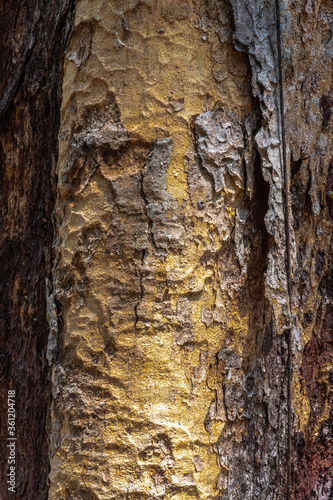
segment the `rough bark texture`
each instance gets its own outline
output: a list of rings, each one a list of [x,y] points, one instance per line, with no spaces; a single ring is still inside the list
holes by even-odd
[[[39,465],[30,472],[21,464],[24,488],[36,488],[37,478],[43,476],[42,488],[18,491],[18,498],[46,498],[46,428],[49,438],[49,500],[165,499],[274,500],[333,499],[332,343],[333,311],[332,226],[333,204],[332,123],[333,6],[330,0],[93,0],[77,0],[62,79],[60,73],[61,52],[66,42],[65,21],[69,5],[49,5],[50,12],[61,11],[58,32],[43,24],[38,29],[54,35],[42,51],[46,59],[32,62],[32,83],[22,88],[6,113],[11,121],[3,140],[5,175],[4,191],[10,207],[4,223],[7,253],[2,307],[9,307],[3,316],[8,323],[10,308],[21,308],[6,331],[20,335],[20,342],[11,343],[9,333],[3,339],[12,358],[25,359],[16,377],[39,381],[21,397],[17,410],[43,416],[30,428],[19,422],[32,446],[22,439],[21,455]],[[46,119],[58,124],[58,83],[62,85],[57,179],[52,192],[51,173],[56,157],[57,125],[42,129],[36,123]],[[49,336],[46,358],[52,369],[52,397],[49,424],[44,421],[49,402],[45,353],[47,329]],[[50,80],[36,87],[39,66],[43,72],[51,58],[53,71]],[[4,376],[8,385],[17,366],[8,356]],[[53,272],[48,275],[43,248],[48,247]],[[56,199],[53,247],[51,251],[53,195]],[[6,89],[16,85],[13,70],[9,69]],[[23,411],[28,400],[35,408]],[[41,232],[37,221],[47,224]]]
[[[53,237],[51,217],[54,206],[54,191],[51,181],[52,171],[54,178],[57,159],[57,138],[59,127],[59,107],[60,101],[62,60],[68,27],[67,21],[70,3],[66,1],[32,2],[1,1],[0,24],[1,41],[0,84],[0,125],[1,129],[0,150],[0,224],[1,228],[0,241],[0,381],[0,496],[2,500],[18,498],[23,499],[46,499],[48,494],[47,479],[49,469],[47,419],[50,397],[50,384],[46,353],[49,331],[46,309],[46,279],[50,271],[48,263]],[[16,460],[16,494],[7,491],[8,454],[7,442],[7,392],[10,388],[16,390],[17,431]]]
[[[50,498],[70,498],[73,489],[80,498],[241,498],[282,499],[294,494],[301,498],[329,495],[331,458],[325,455],[330,437],[328,419],[329,397],[329,310],[318,303],[305,328],[316,322],[315,338],[307,345],[303,316],[310,317],[298,282],[300,254],[302,273],[315,258],[315,276],[326,275],[321,288],[329,291],[327,251],[330,234],[327,203],[320,197],[327,222],[319,237],[315,221],[323,220],[315,182],[324,185],[328,164],[321,148],[328,144],[330,109],[330,33],[315,22],[329,25],[329,3],[303,5],[242,1],[176,2],[77,3],[74,31],[66,62],[62,110],[57,213],[59,236],[54,273],[57,301],[62,320],[54,374],[53,439]],[[316,85],[316,98],[310,104],[304,87],[298,92],[296,72]],[[307,281],[312,310],[321,281]],[[311,207],[299,209],[304,196],[294,192],[299,184],[301,192],[310,189]],[[300,441],[291,471],[291,435]],[[291,154],[293,209],[289,215],[289,171]],[[300,63],[300,51],[306,64],[320,56],[311,73]],[[302,155],[313,155],[313,165],[302,169]],[[299,221],[313,213],[313,227]],[[304,51],[304,36],[312,38],[319,33]],[[326,436],[312,436],[321,424]],[[322,358],[325,362],[324,376],[318,366]],[[306,153],[301,138],[311,144]],[[311,184],[305,179],[313,171]],[[299,64],[293,71],[293,57]],[[320,249],[314,251],[314,238]]]
[[[293,224],[295,239],[295,255],[293,279],[293,308],[295,316],[293,343],[293,365],[294,375],[292,401],[294,412],[294,436],[293,441],[294,483],[296,499],[329,499],[333,497],[333,426],[332,403],[333,374],[332,283],[332,173],[332,104],[333,91],[332,75],[333,39],[332,35],[333,15],[333,5],[331,1],[313,2],[293,1],[290,6],[290,23],[285,35],[286,58],[285,65],[285,78],[288,138],[291,173],[291,193]]]
[[[80,498],[160,498],[287,498],[290,410],[289,406],[290,306],[287,258],[285,172],[281,114],[280,65],[276,2],[163,2],[99,2],[92,5],[83,0],[76,5],[75,26],[65,68],[60,138],[59,177],[56,214],[59,236],[54,270],[55,298],[61,317],[58,348],[54,340],[54,391],[50,498],[70,498],[74,489]]]

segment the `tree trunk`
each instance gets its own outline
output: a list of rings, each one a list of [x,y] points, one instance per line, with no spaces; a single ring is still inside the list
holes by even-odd
[[[48,449],[48,418],[50,399],[50,371],[45,357],[49,333],[46,306],[46,280],[51,271],[49,263],[53,238],[52,219],[55,189],[53,185],[56,165],[63,55],[68,34],[71,3],[65,0],[42,2],[5,0],[0,5],[1,42],[0,69],[0,130],[0,260],[1,264],[0,285],[0,402],[0,499],[47,499],[49,466]],[[9,455],[8,440],[8,390],[16,392],[15,402],[16,418],[16,482],[15,493],[8,490]]]
[[[331,252],[333,204],[332,123],[333,4],[328,0],[182,0],[78,0],[75,5],[61,0],[37,7],[6,5],[8,20],[2,32],[15,33],[3,52],[2,133],[2,258],[1,318],[2,324],[1,447],[1,498],[65,500],[108,499],[319,499],[333,499],[332,403],[333,277]],[[17,391],[17,482],[15,496],[7,492],[7,390]]]

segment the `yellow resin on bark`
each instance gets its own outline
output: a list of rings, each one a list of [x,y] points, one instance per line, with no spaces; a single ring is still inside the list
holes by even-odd
[[[52,416],[53,433],[58,436],[51,462],[51,478],[50,499],[70,498],[70,490],[99,499],[119,498],[212,499],[218,495],[219,468],[213,446],[218,440],[223,424],[222,420],[215,420],[208,433],[204,424],[209,407],[217,389],[216,375],[211,367],[228,329],[236,332],[234,349],[241,355],[246,343],[248,319],[238,311],[237,298],[232,304],[227,295],[219,298],[216,289],[216,267],[202,267],[201,260],[210,241],[210,249],[219,250],[222,240],[214,224],[205,222],[192,213],[184,159],[193,142],[190,120],[211,108],[218,101],[244,119],[250,98],[240,92],[231,75],[218,83],[212,76],[215,64],[211,53],[212,45],[199,27],[198,2],[170,2],[103,1],[76,2],[75,26],[92,26],[85,40],[76,42],[74,28],[70,47],[74,46],[65,62],[58,173],[59,177],[72,149],[67,138],[79,124],[87,107],[99,106],[109,93],[115,96],[122,124],[135,144],[150,143],[159,138],[170,137],[173,141],[172,159],[168,167],[167,190],[178,202],[192,230],[186,234],[182,251],[170,250],[165,257],[157,258],[149,244],[143,261],[133,266],[132,249],[126,254],[108,250],[100,243],[108,232],[112,214],[108,198],[110,183],[127,174],[138,172],[145,166],[130,162],[126,173],[110,165],[99,166],[75,197],[65,198],[60,183],[57,207],[60,240],[56,270],[71,269],[75,280],[80,278],[80,271],[73,264],[83,229],[88,226],[99,227],[91,251],[85,254],[85,290],[83,296],[74,292],[61,301],[62,354],[59,361],[67,375],[56,374],[53,383],[66,402],[54,406]],[[191,325],[193,337],[190,349],[181,348],[175,339],[175,325],[183,321]],[[134,300],[123,298],[124,308],[113,308],[114,298],[110,282],[121,284],[122,290],[133,291]],[[128,213],[119,211],[117,223],[130,236],[141,239],[137,229],[131,229]],[[226,68],[236,54],[231,45],[223,44],[221,50]],[[203,311],[217,310],[225,318],[203,323]],[[107,357],[104,352],[108,337],[115,339],[115,353]],[[86,47],[91,42],[91,48],[83,63],[75,59]],[[228,224],[230,232],[234,225],[234,207],[229,206]],[[168,316],[160,306],[164,296],[168,296]],[[142,297],[135,299],[141,277]],[[240,67],[237,82],[245,77]],[[151,270],[150,279],[145,278],[145,269]]]

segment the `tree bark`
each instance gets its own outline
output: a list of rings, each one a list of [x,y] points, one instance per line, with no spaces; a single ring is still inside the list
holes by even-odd
[[[48,495],[48,476],[49,468],[48,445],[48,421],[50,398],[50,371],[45,357],[49,333],[46,306],[46,280],[50,272],[50,257],[53,238],[52,213],[54,206],[54,179],[57,160],[57,138],[58,134],[63,55],[68,33],[71,3],[66,1],[33,2],[28,0],[24,2],[1,1],[0,12],[1,33],[0,110],[0,201],[0,260],[1,264],[0,283],[0,402],[0,499],[46,499]],[[9,492],[8,487],[8,390],[16,390],[16,493]]]
[[[46,498],[50,500],[119,499],[328,499],[333,498],[332,342],[333,294],[332,261],[332,106],[333,6],[329,0],[187,0],[180,2],[169,0],[78,0],[74,9],[69,0],[35,8],[8,6],[8,22],[3,31],[17,34],[3,52],[2,131],[2,240],[3,266],[1,291],[2,349],[1,421],[5,423],[7,389],[17,390],[18,478],[15,498]],[[1,499],[7,497],[6,426],[2,426]]]

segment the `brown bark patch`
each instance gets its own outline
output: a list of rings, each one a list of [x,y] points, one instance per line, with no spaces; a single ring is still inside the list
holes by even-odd
[[[311,410],[308,425],[307,435],[298,434],[295,439],[297,459],[295,498],[302,500],[315,498],[330,499],[333,494],[333,484],[330,479],[333,475],[333,423],[332,400],[333,372],[332,362],[333,332],[333,307],[330,303],[327,307],[322,305],[318,311],[312,337],[310,341],[305,348],[302,361],[301,374],[307,396],[310,401]],[[332,296],[332,278],[324,279],[320,292],[324,297]]]
[[[46,280],[48,269],[46,254],[50,252],[53,237],[52,224],[53,199],[52,180],[57,154],[57,140],[59,121],[59,93],[61,82],[62,57],[66,40],[71,2],[66,0],[53,1],[38,5],[28,0],[19,4],[10,0],[1,6],[1,25],[2,41],[0,62],[2,98],[0,102],[1,124],[0,155],[0,224],[1,228],[0,247],[1,274],[0,283],[0,390],[0,496],[2,500],[18,498],[42,500],[47,498],[48,454],[47,421],[49,398],[49,371],[45,356],[49,330],[46,311]],[[8,456],[7,441],[7,393],[9,389],[16,390],[16,493],[9,493],[7,489]]]

